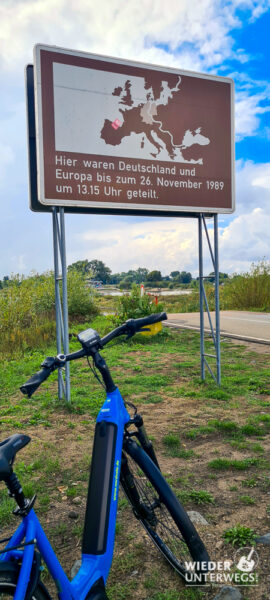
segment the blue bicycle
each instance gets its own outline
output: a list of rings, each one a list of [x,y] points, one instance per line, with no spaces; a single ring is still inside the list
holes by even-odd
[[[30,436],[17,433],[0,443],[0,479],[4,481],[11,496],[15,499],[17,506],[13,512],[22,520],[19,527],[8,540],[1,540],[6,544],[0,555],[0,597],[12,597],[16,600],[49,600],[51,596],[40,579],[41,558],[46,565],[55,583],[59,600],[107,600],[105,586],[112,561],[117,511],[118,491],[120,482],[137,518],[142,524],[152,540],[167,560],[183,578],[187,572],[185,561],[195,560],[198,573],[207,573],[209,557],[203,543],[185,511],[162,476],[153,446],[147,436],[142,419],[134,406],[125,402],[113,381],[108,367],[100,352],[108,342],[121,335],[129,337],[153,324],[168,318],[164,312],[139,319],[131,319],[102,338],[94,329],[88,329],[77,336],[82,348],[78,351],[65,356],[47,357],[42,364],[42,368],[21,387],[21,391],[30,397],[55,369],[63,367],[66,362],[85,357],[92,357],[95,374],[99,371],[106,391],[106,399],[98,415],[96,424],[82,544],[81,568],[71,582],[61,566],[49,542],[33,509],[35,496],[31,499],[25,498],[21,485],[12,467],[17,452],[30,442]],[[126,408],[133,409],[132,417]]]

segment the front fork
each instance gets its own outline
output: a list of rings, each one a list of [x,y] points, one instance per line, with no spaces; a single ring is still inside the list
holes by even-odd
[[[146,432],[142,416],[140,414],[136,414],[129,422],[127,426],[128,427],[131,425],[135,425],[137,431],[131,432],[126,431],[126,435],[129,437],[133,436],[137,438],[140,444],[146,453],[151,459],[160,471],[160,467],[152,443],[149,439]]]
[[[140,488],[137,487],[136,477],[134,478],[132,470],[129,466],[129,462],[125,452],[122,452],[120,480],[124,491],[133,506],[134,515],[139,519],[145,519],[155,527],[156,523],[156,518],[153,509],[157,506],[149,506],[148,502],[145,503],[143,498],[140,494]],[[123,446],[124,451],[125,449],[125,442],[126,440],[126,444],[132,443],[130,438],[136,437],[140,443],[141,446],[160,471],[160,469],[153,446],[146,433],[141,415],[136,414],[126,427],[125,439]],[[137,431],[128,432],[126,428],[133,424],[137,427]],[[159,505],[159,500],[156,501]]]

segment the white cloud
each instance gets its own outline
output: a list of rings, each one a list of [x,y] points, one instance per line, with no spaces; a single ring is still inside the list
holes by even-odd
[[[220,244],[220,251],[222,258],[222,270],[230,272],[240,272],[248,270],[252,262],[256,262],[265,258],[269,259],[270,254],[269,227],[270,211],[267,215],[261,208],[256,208],[250,213],[239,216],[225,228],[221,235]]]
[[[123,271],[144,266],[150,269],[161,269],[164,275],[169,273],[176,268],[190,270],[197,268],[197,219],[178,219],[174,218],[162,219],[155,219],[139,220],[135,223],[131,221],[114,219],[113,223],[108,222],[101,232],[97,234],[97,227],[92,228],[77,237],[79,250],[68,254],[68,262],[72,262],[84,256],[94,258],[98,257],[111,267],[112,271]]]
[[[264,169],[262,174],[252,180],[252,186],[256,187],[257,188],[262,188],[268,190],[270,190],[270,165],[268,165],[268,169]]]
[[[250,22],[253,22],[269,9],[269,0],[250,0],[250,2],[245,2],[246,6],[248,6],[251,10],[251,15],[249,19]],[[243,4],[240,0],[239,5]]]
[[[248,209],[250,211],[259,206],[263,208],[267,212],[270,207],[270,194],[269,190],[270,184],[270,163],[258,164],[251,161],[242,161],[240,160],[236,162],[236,202],[237,210],[242,213],[246,213]]]
[[[206,69],[210,68],[232,54],[233,41],[230,35],[231,27],[241,27],[241,22],[237,17],[238,6],[247,10],[251,18],[256,19],[260,3],[245,0],[240,3],[236,0],[224,2],[222,7],[214,0],[170,0],[166,3],[162,0],[130,0],[126,2],[122,0],[101,0],[98,4],[93,0],[52,0],[24,0],[23,2],[15,0],[3,1],[0,6],[0,52],[4,66],[15,68],[23,62],[31,60],[32,46],[38,42],[77,48],[87,51],[97,52],[141,60],[166,60],[166,64],[174,64],[176,59],[179,68],[183,67],[181,45],[188,44],[192,54],[192,46],[198,58],[195,62],[198,67]],[[159,51],[162,44],[167,47],[165,52]],[[183,56],[187,58],[185,50]]]
[[[270,108],[260,105],[261,102],[270,99],[266,89],[264,93],[256,94],[246,91],[240,91],[236,93],[235,112],[235,122],[236,140],[239,141],[245,137],[248,136],[254,135],[259,128],[260,124],[260,116],[266,112],[269,112]]]

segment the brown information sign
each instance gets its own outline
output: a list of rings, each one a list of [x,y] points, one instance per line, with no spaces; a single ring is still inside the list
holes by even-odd
[[[38,200],[44,205],[92,209],[132,211],[180,212],[231,213],[234,209],[234,146],[233,123],[233,83],[231,79],[182,71],[38,45],[35,49],[34,63],[37,139]]]

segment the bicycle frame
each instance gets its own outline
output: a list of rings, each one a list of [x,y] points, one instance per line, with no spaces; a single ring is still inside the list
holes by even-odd
[[[36,545],[55,582],[58,591],[58,595],[61,600],[84,600],[96,582],[101,578],[106,582],[112,562],[116,522],[124,427],[131,420],[118,388],[112,392],[107,394],[106,399],[97,417],[90,479],[89,484],[82,548],[82,564],[74,579],[70,581],[61,566],[49,542],[33,509],[23,518],[22,522],[9,541],[4,552],[0,557],[0,561],[21,560],[21,567],[13,600],[24,600],[33,564],[35,544]],[[22,550],[12,548],[23,543],[26,544]]]

